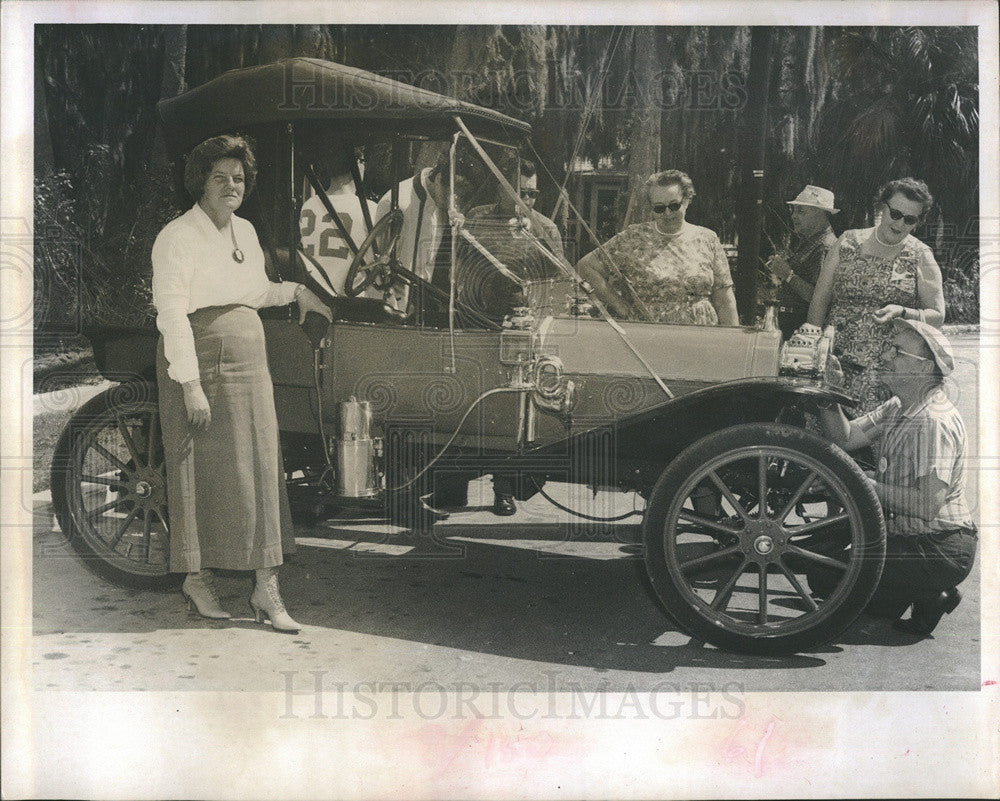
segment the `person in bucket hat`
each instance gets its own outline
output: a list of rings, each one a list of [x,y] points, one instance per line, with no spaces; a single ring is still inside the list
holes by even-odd
[[[774,254],[767,263],[773,282],[780,287],[778,298],[778,322],[786,339],[805,322],[809,306],[824,258],[837,239],[830,224],[830,216],[839,212],[834,206],[834,192],[821,187],[808,185],[793,200],[787,201],[796,243],[791,252]]]
[[[964,496],[967,442],[964,420],[943,391],[943,380],[955,370],[955,359],[950,343],[942,332],[924,321],[895,318],[891,324],[891,345],[880,367],[883,380],[894,396],[869,413],[849,422],[839,404],[819,411],[823,428],[833,441],[848,451],[872,445],[878,464],[869,479],[886,515],[887,537],[886,560],[881,580],[866,610],[872,615],[892,618],[896,629],[921,637],[929,636],[944,615],[953,611],[962,598],[957,586],[967,577],[973,565],[977,546],[977,532]],[[807,570],[810,587],[820,595],[832,585],[828,567]],[[901,618],[912,607],[909,619]]]
[[[796,198],[790,201],[787,201],[787,205],[817,208],[832,214],[839,213],[840,210],[834,207],[834,194],[831,190],[811,185],[806,185]]]

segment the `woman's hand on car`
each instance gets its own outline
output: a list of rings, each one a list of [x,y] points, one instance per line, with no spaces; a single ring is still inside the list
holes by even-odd
[[[332,322],[332,313],[329,307],[314,293],[308,287],[303,287],[296,297],[299,309],[299,324],[301,325],[305,320],[307,313],[311,311],[318,313],[324,317],[328,322]]]
[[[211,410],[206,396],[199,380],[196,379],[182,384],[184,400],[189,424],[196,428],[201,429],[207,428],[211,421]]]

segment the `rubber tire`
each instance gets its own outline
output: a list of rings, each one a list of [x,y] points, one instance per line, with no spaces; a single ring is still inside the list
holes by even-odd
[[[665,469],[654,486],[643,521],[646,568],[652,584],[669,617],[688,635],[728,651],[767,656],[789,655],[821,646],[836,637],[854,622],[872,596],[880,578],[885,556],[886,533],[883,514],[879,502],[862,471],[845,451],[811,433],[791,426],[764,423],[740,425],[721,430],[696,441],[675,458]],[[691,474],[722,453],[740,448],[764,445],[800,452],[826,466],[842,481],[859,512],[864,544],[861,550],[861,566],[846,596],[816,627],[793,633],[752,636],[726,630],[709,618],[674,581],[667,567],[664,546],[664,524],[675,497]]]
[[[73,484],[78,481],[75,466],[74,442],[104,428],[116,409],[151,412],[158,414],[156,385],[146,382],[134,382],[113,387],[93,397],[78,410],[64,428],[55,447],[51,469],[51,497],[55,515],[62,531],[86,566],[97,575],[118,585],[143,589],[165,589],[177,586],[183,579],[183,574],[167,572],[149,574],[128,572],[109,562],[91,546],[76,520],[76,510],[72,508]]]

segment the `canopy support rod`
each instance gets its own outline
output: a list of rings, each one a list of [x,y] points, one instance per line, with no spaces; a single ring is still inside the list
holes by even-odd
[[[355,186],[355,192],[360,204],[362,213],[366,227],[366,233],[370,233],[373,227],[373,223],[364,190],[364,185],[358,162],[357,154],[358,150],[353,144],[347,146],[351,154],[350,163],[351,171]]]
[[[459,230],[459,234],[467,241],[481,254],[504,276],[522,288],[528,287],[529,282],[518,276],[502,263],[479,242],[474,235],[470,233],[462,226]]]
[[[515,190],[465,125],[457,114],[454,118],[456,123],[496,178],[506,193],[515,200],[515,204],[522,216],[531,221],[531,212]],[[674,398],[673,394],[653,368],[631,342],[623,328],[614,319],[600,300],[595,296],[588,293],[606,321],[616,332],[628,348],[652,377],[668,398]],[[538,241],[529,228],[525,231],[539,249],[558,267],[582,286],[584,282],[577,272],[566,262],[561,261]]]

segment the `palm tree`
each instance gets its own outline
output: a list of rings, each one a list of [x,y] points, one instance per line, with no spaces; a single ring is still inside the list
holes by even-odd
[[[978,202],[977,184],[978,162],[978,46],[976,29],[971,27],[843,28],[831,39],[828,56],[840,73],[836,95],[823,121],[819,139],[826,153],[825,166],[847,217],[857,225],[866,221],[870,214],[870,199],[877,186],[887,180],[909,174],[925,179],[935,194],[941,217],[962,224],[976,213]]]

